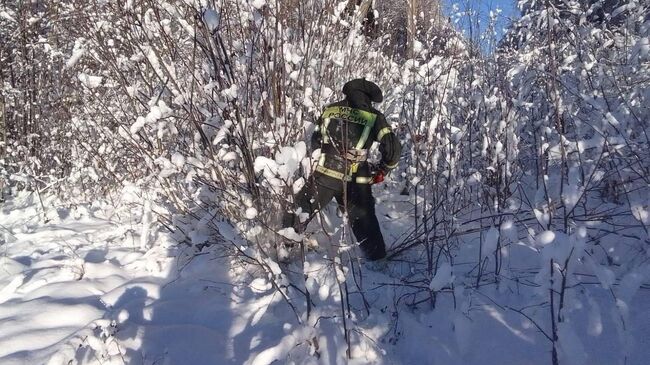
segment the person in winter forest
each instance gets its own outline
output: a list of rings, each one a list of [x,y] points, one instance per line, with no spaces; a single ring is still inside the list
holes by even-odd
[[[381,183],[389,172],[397,166],[400,157],[401,147],[400,142],[389,126],[383,114],[372,106],[371,102],[380,103],[383,99],[382,91],[375,83],[362,79],[355,79],[346,83],[343,88],[344,100],[329,105],[324,108],[311,139],[312,151],[321,147],[321,154],[314,173],[307,184],[295,196],[295,212],[284,212],[282,223],[285,228],[292,227],[298,232],[302,232],[311,218],[334,198],[343,211],[347,211],[354,235],[368,261],[376,261],[385,258],[386,254],[385,244],[375,212],[375,201],[372,194],[371,185]],[[369,149],[375,141],[379,143],[381,159],[378,165],[372,165],[367,161]],[[308,219],[301,222],[299,218],[300,214],[308,214]]]

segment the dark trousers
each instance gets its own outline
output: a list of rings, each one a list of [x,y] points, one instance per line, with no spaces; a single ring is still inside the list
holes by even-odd
[[[370,260],[377,260],[386,256],[385,244],[375,212],[375,201],[372,195],[371,185],[367,184],[345,183],[339,182],[339,188],[334,188],[337,184],[320,185],[317,179],[311,179],[295,197],[295,209],[301,208],[302,212],[310,215],[306,222],[300,223],[298,217],[294,214],[286,211],[283,217],[283,227],[294,227],[297,232],[302,232],[308,223],[312,219],[316,212],[326,206],[334,197],[342,211],[347,211],[355,238],[359,243],[366,257]]]

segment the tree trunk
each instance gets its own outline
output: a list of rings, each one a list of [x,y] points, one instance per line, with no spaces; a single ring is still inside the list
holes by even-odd
[[[414,45],[417,38],[417,19],[419,12],[419,0],[408,0],[407,25],[407,52],[408,58],[413,58],[415,54],[414,49]]]

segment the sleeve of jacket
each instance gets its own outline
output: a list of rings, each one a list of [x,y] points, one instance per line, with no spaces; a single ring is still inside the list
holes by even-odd
[[[397,135],[393,132],[385,118],[382,114],[379,114],[377,119],[375,131],[376,131],[375,139],[379,144],[379,150],[382,156],[380,164],[380,167],[388,171],[397,167],[401,153],[401,145]]]

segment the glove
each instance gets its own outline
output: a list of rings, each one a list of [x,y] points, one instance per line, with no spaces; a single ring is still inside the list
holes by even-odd
[[[373,177],[371,183],[372,184],[377,184],[383,182],[386,175],[386,172],[382,169],[378,169],[373,173]]]

